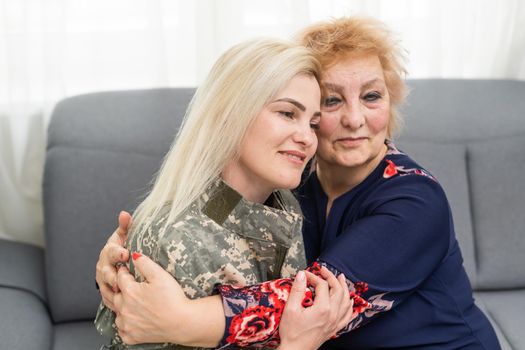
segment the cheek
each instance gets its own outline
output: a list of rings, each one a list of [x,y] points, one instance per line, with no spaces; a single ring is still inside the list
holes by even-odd
[[[384,109],[380,110],[377,110],[372,113],[368,119],[367,122],[369,130],[375,134],[388,131],[387,130],[390,118],[390,113],[389,109]]]
[[[323,138],[328,138],[337,130],[339,123],[339,119],[336,114],[330,113],[323,113],[319,124],[319,128],[317,132],[319,143],[322,143]]]

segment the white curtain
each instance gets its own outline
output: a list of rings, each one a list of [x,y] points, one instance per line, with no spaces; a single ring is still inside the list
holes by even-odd
[[[408,69],[411,77],[504,78],[525,80],[525,3],[519,0],[272,0],[259,1],[239,0],[0,0],[0,237],[43,245],[41,189],[46,124],[53,106],[61,98],[91,91],[173,86],[195,86],[201,81],[219,54],[234,43],[255,36],[273,36],[289,38],[302,27],[316,21],[344,15],[369,15],[385,21],[398,35],[409,56]]]

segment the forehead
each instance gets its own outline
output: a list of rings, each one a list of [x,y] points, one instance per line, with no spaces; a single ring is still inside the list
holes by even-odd
[[[373,79],[377,79],[384,80],[384,75],[382,66],[378,56],[375,54],[357,54],[355,55],[349,55],[337,61],[326,67],[323,71],[322,77],[321,79],[323,83],[339,83],[350,80],[356,80],[361,81]]]
[[[278,98],[287,97],[295,98],[302,101],[300,102],[313,100],[315,102],[319,102],[320,98],[320,87],[318,82],[316,78],[312,75],[300,73],[296,75],[282,88],[276,94],[271,100],[280,99]]]

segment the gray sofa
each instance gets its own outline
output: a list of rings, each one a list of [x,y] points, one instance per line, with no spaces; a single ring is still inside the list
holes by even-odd
[[[132,210],[147,190],[151,180],[171,142],[194,89],[156,89],[148,90],[93,93],[66,99],[56,106],[50,123],[44,182],[44,199],[46,250],[0,239],[0,349],[96,349],[103,343],[91,323],[99,300],[94,281],[95,264],[100,250],[116,223],[117,214],[121,209]],[[525,82],[488,80],[414,80],[409,82],[412,91],[404,111],[406,126],[397,144],[430,170],[444,186],[452,206],[458,238],[463,251],[466,268],[473,285],[478,305],[484,309],[494,325],[504,349],[525,349]]]

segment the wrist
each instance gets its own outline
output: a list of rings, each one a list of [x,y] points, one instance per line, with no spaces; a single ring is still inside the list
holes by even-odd
[[[184,345],[188,346],[212,348],[217,346],[224,333],[224,314],[220,297],[216,296],[194,299],[187,299],[177,309],[176,315],[177,319],[172,324],[169,338],[172,343]]]
[[[179,301],[170,308],[170,317],[166,320],[165,337],[166,342],[183,345],[190,346],[198,339],[198,334],[195,334],[199,324],[197,317],[198,313],[195,309],[193,300],[189,299],[185,299],[183,302]]]

